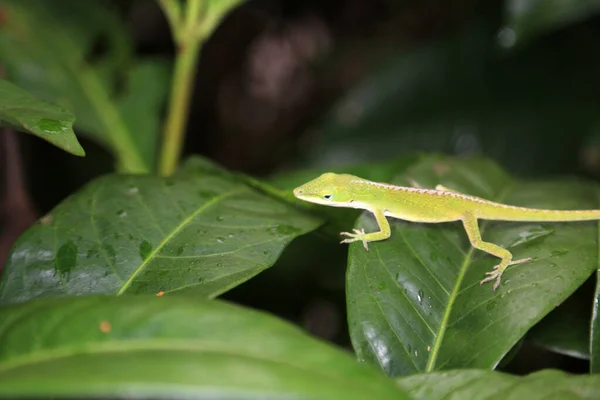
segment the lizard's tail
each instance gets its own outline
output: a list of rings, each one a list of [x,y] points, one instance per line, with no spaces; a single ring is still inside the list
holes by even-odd
[[[600,220],[600,210],[551,210],[530,208],[502,205],[490,207],[488,210],[482,210],[480,218],[491,220],[518,221],[529,221],[534,222],[541,221],[552,222],[575,221],[579,221]]]

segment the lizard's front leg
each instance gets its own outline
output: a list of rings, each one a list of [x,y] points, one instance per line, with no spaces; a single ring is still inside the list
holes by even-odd
[[[496,281],[493,286],[494,292],[498,288],[501,282],[501,278],[503,273],[509,265],[513,265],[523,263],[531,260],[533,258],[529,258],[518,260],[512,260],[512,253],[505,249],[495,244],[483,241],[479,229],[477,220],[473,215],[469,214],[463,217],[463,224],[471,245],[476,248],[493,255],[501,259],[500,263],[495,266],[492,271],[485,273],[489,276],[481,281],[480,284],[494,280]]]
[[[378,224],[379,232],[365,233],[363,229],[354,229],[354,233],[346,232],[341,232],[341,236],[342,235],[350,237],[341,241],[341,243],[351,243],[357,241],[362,241],[365,248],[368,252],[368,242],[375,241],[384,240],[390,237],[391,233],[390,225],[385,216],[383,210],[372,210]]]

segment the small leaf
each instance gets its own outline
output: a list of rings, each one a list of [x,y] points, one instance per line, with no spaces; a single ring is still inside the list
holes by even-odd
[[[413,400],[433,400],[452,399],[471,400],[504,398],[533,400],[558,399],[580,400],[589,399],[597,399],[600,391],[600,376],[571,375],[558,370],[544,370],[525,376],[516,376],[494,371],[476,370],[456,370],[442,373],[433,373],[416,375],[397,379],[397,383],[411,395]]]
[[[479,282],[499,260],[470,246],[461,223],[418,224],[391,219],[392,235],[385,241],[370,243],[368,253],[359,242],[350,245],[347,276],[349,326],[352,342],[359,358],[380,365],[385,372],[392,376],[457,368],[494,368],[528,330],[568,297],[588,278],[598,265],[598,224],[594,222],[538,223],[478,222],[484,239],[509,249],[516,259],[533,257],[533,261],[508,268],[503,277],[503,283],[495,293],[490,282],[480,287]],[[408,185],[409,179],[426,188],[432,188],[438,183],[461,192],[512,205],[540,208],[569,209],[594,209],[598,203],[596,186],[577,181],[535,182],[520,183],[508,176],[493,163],[480,159],[459,159],[431,157],[412,167],[392,183]],[[357,226],[368,232],[375,230],[376,225],[371,215],[364,213]]]
[[[85,153],[72,129],[75,118],[72,113],[63,108],[37,99],[25,91],[5,80],[0,80],[0,124],[24,132],[33,134],[72,154],[83,157]]]
[[[87,294],[109,294],[189,292],[206,297],[214,297],[249,279],[273,264],[291,240],[318,227],[321,221],[282,201],[263,194],[243,183],[232,174],[203,162],[188,162],[184,168],[173,177],[164,179],[152,176],[110,175],[97,179],[63,202],[20,237],[10,253],[0,285],[0,304],[19,302],[38,297],[67,296]]]
[[[509,47],[515,44],[526,42],[549,31],[561,28],[596,14],[600,11],[600,3],[596,0],[508,0],[506,3],[506,16],[507,22],[506,27],[500,32],[500,39],[503,45]]]
[[[358,363],[348,354],[309,336],[290,324],[263,313],[217,301],[207,301],[185,296],[165,296],[87,297],[39,300],[2,309],[0,313],[0,393],[1,397],[158,398],[238,399],[275,398],[362,399],[369,398],[399,400],[407,398],[394,382],[366,365]]]

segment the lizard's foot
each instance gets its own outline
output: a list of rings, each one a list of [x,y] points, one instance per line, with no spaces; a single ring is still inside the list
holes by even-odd
[[[501,282],[501,278],[503,273],[509,265],[513,265],[520,264],[530,261],[534,258],[529,257],[524,259],[516,260],[511,261],[505,264],[501,263],[494,266],[492,271],[486,272],[485,275],[489,275],[488,277],[480,281],[480,285],[487,282],[494,280],[496,281],[493,286],[493,291],[496,291],[499,286]]]
[[[484,273],[487,275],[491,275],[490,276],[480,281],[480,285],[487,282],[495,280],[496,281],[493,286],[493,291],[496,291],[499,286],[501,282],[502,272],[504,271],[501,272],[497,269],[494,270],[489,272]]]
[[[368,251],[368,242],[362,238],[366,235],[364,229],[353,229],[354,233],[346,232],[342,232],[339,234],[350,237],[348,239],[344,239],[339,243],[350,243],[361,240],[363,243],[364,248]]]

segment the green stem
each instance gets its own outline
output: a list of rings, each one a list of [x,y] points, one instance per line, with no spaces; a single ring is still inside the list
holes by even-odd
[[[179,20],[179,29],[173,32],[177,49],[172,86],[169,103],[169,108],[163,135],[163,144],[159,167],[159,174],[163,176],[171,175],[178,165],[189,113],[190,102],[198,56],[203,37],[199,33],[198,25],[200,21],[202,10],[202,0],[187,0],[187,8],[185,12],[185,26],[180,26],[184,21]],[[170,0],[161,0],[164,8]]]
[[[181,14],[181,8],[178,0],[157,0],[164,13],[172,33],[175,38],[175,42],[179,42],[179,36],[178,27],[180,26]]]

